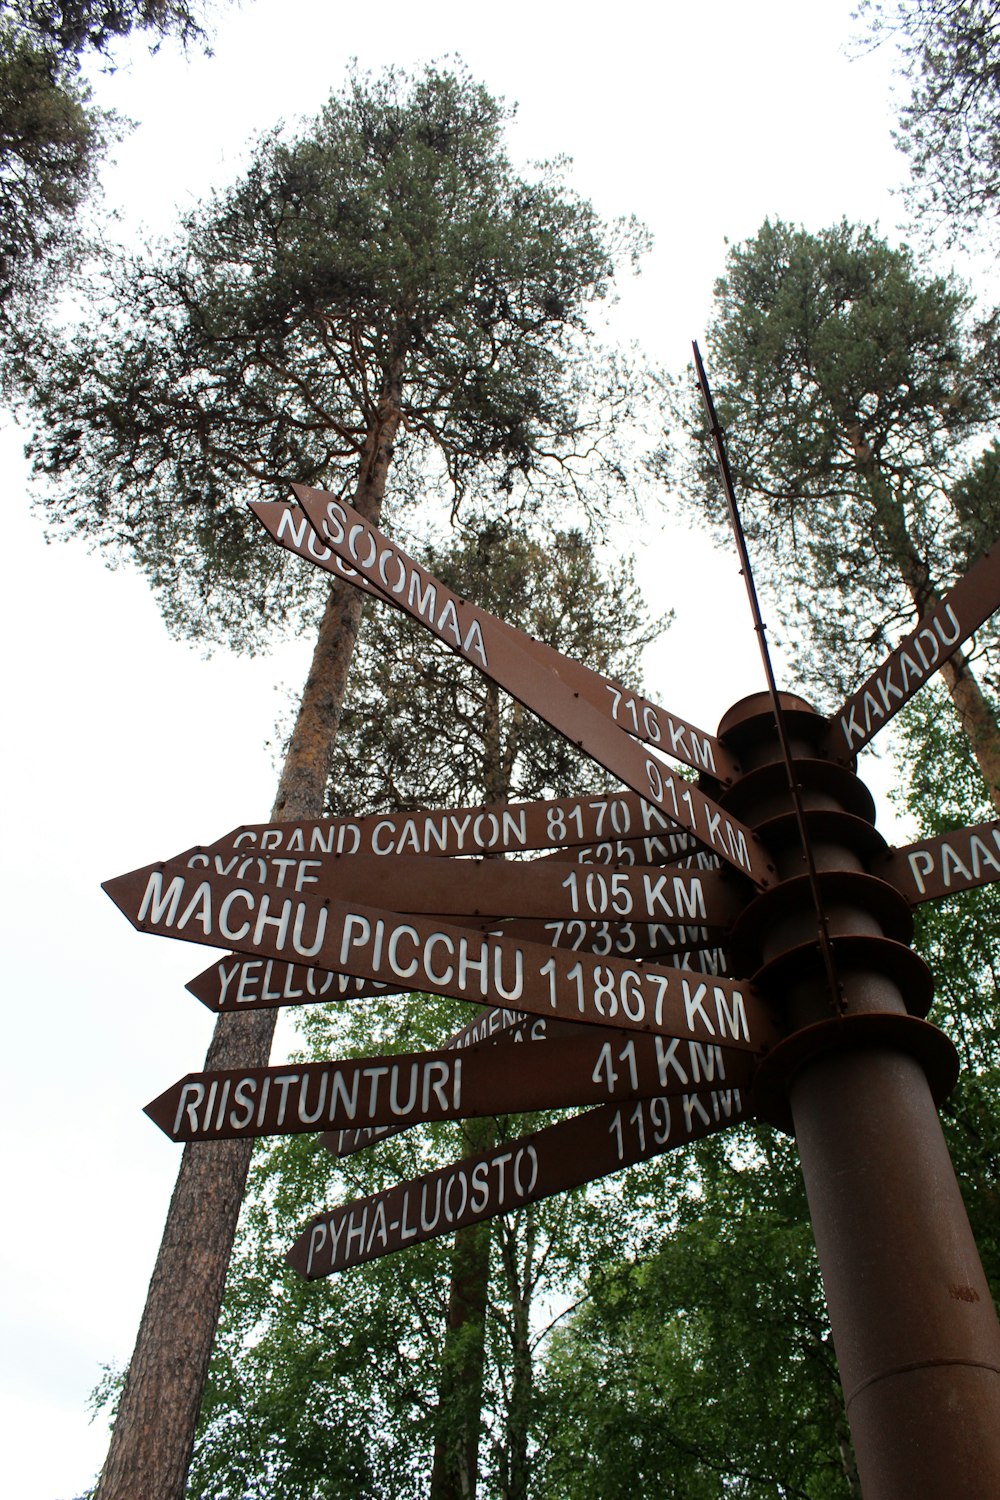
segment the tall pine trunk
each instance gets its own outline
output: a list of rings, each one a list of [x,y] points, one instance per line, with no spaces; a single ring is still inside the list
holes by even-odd
[[[445,1333],[438,1380],[436,1426],[429,1500],[476,1500],[481,1429],[490,1254],[493,1226],[488,1222],[458,1230],[455,1236]],[[516,704],[508,741],[503,743],[499,687],[489,679],[484,686],[483,757],[482,789],[485,803],[495,803],[508,799],[524,710]],[[463,1129],[471,1156],[490,1148],[497,1142],[494,1120],[468,1120]]]
[[[190,1144],[185,1148],[107,1454],[94,1500],[182,1500],[252,1149],[251,1140]],[[362,595],[342,580],[332,582],[272,812],[273,819],[291,820],[321,817],[354,646],[361,618]],[[379,522],[399,416],[401,358],[386,383],[368,431],[353,504],[373,525]],[[278,1012],[265,1009],[219,1015],[205,1062],[206,1070],[263,1067],[268,1061]]]
[[[455,1235],[444,1342],[439,1370],[435,1439],[428,1500],[475,1500],[482,1419],[483,1388],[492,1224],[488,1221],[458,1230]],[[466,1121],[464,1134],[471,1156],[496,1145],[496,1123],[491,1119]]]

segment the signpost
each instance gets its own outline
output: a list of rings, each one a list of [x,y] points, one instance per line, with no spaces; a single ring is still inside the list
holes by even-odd
[[[831,752],[845,759],[854,756],[960,648],[1000,606],[1000,546],[994,546],[936,603],[922,616],[917,625],[831,719]]]
[[[311,1131],[344,1156],[419,1122],[593,1105],[588,1112],[316,1217],[289,1252],[290,1265],[315,1279],[565,1190],[753,1117],[796,1133],[866,1500],[1000,1493],[1000,1333],[934,1110],[955,1079],[955,1048],[922,1018],[930,991],[925,968],[906,946],[911,906],[1000,879],[1000,819],[889,851],[870,824],[870,799],[844,765],[1000,605],[1000,547],[993,549],[935,605],[829,723],[775,686],[718,422],[700,375],[771,691],[736,706],[710,736],[582,664],[571,662],[453,593],[340,499],[296,486],[300,510],[284,503],[253,508],[276,542],[415,619],[624,783],[608,796],[240,827],[211,844],[107,882],[105,889],[139,930],[233,950],[187,986],[214,1011],[439,993],[485,1007],[449,1039],[431,1051],[188,1075],[147,1107],[171,1139],[195,1142]],[[699,786],[677,774],[664,756],[702,772]]]
[[[748,985],[723,978],[700,979],[672,968],[638,965],[509,940],[364,905],[282,893],[179,865],[152,865],[104,883],[104,888],[137,929],[264,958],[308,962],[336,972],[478,1003],[486,1002],[543,1015],[724,1044],[757,1052],[776,1042],[781,1034],[768,1007]]]
[[[608,1104],[370,1197],[354,1201],[315,1218],[287,1254],[289,1264],[311,1280],[470,1225],[583,1184],[711,1134],[746,1117],[747,1097],[738,1089],[687,1092],[676,1099],[660,1096],[623,1105]]]
[[[487,675],[647,801],[652,802],[708,849],[765,888],[772,882],[774,867],[753,832],[677,774],[658,756],[644,750],[621,728],[509,635],[489,632],[481,613],[462,600],[345,502],[299,487],[298,495],[304,511],[326,546],[378,588],[384,588],[386,599],[422,624],[444,644]]]
[[[147,1115],[175,1141],[197,1141],[412,1124],[564,1108],[621,1099],[678,1096],[708,1085],[749,1086],[754,1056],[701,1042],[641,1036],[589,1027],[587,1032],[541,1041],[526,1041],[499,1058],[493,1049],[450,1049],[356,1059],[188,1075],[145,1107]]]

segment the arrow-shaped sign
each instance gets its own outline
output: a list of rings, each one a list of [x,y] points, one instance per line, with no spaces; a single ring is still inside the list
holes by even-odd
[[[389,861],[373,856],[271,856],[263,854],[244,859],[195,851],[176,861],[196,870],[206,869],[290,893],[307,891],[313,897],[358,901],[400,912],[486,919],[513,918],[608,920],[702,925],[726,929],[746,903],[746,896],[724,872],[634,867],[615,869],[545,861],[461,860],[400,855]]]
[[[502,634],[560,676],[564,682],[632,736],[657,746],[672,758],[727,783],[739,770],[738,764],[721,741],[632,692],[628,688],[534,638],[478,606],[475,610],[485,642],[496,642]],[[320,540],[298,508],[279,502],[255,503],[251,508],[274,542],[386,603],[395,604],[389,584],[360,573]],[[322,491],[294,484],[296,497],[322,504],[333,497]]]
[[[867,743],[1000,606],[1000,546],[995,546],[921,618],[916,627],[847,701],[831,719],[830,752],[843,758],[851,757]]]
[[[702,981],[677,969],[643,966],[498,938],[445,924],[365,906],[284,894],[176,865],[149,866],[105,883],[104,889],[138,929],[258,956],[298,962],[410,989],[567,1019],[711,1041],[759,1053],[781,1036],[766,1004],[747,984],[719,977]]]
[[[872,872],[901,892],[912,905],[977,887],[1000,880],[1000,820],[993,820],[975,826],[952,831],[891,850],[872,865]]]
[[[315,1279],[518,1208],[581,1185],[716,1132],[746,1116],[750,1103],[740,1088],[685,1093],[678,1099],[659,1097],[622,1104],[608,1104],[369,1197],[352,1202],[315,1217],[287,1254],[288,1263],[308,1278]]]
[[[690,1041],[588,1030],[592,1033],[522,1044],[514,1049],[455,1049],[188,1075],[146,1106],[146,1114],[175,1141],[206,1141],[388,1125],[394,1126],[562,1108],[659,1094],[672,1097],[707,1084],[748,1086],[755,1063],[752,1055]]]
[[[577,860],[576,851],[593,850],[593,863],[666,863],[666,858],[636,858],[645,838],[654,834],[673,858],[693,853],[702,846],[681,831],[653,805],[628,790],[611,795],[406,812],[240,826],[205,847],[207,852],[295,856],[368,854],[383,857],[400,855],[465,856],[550,850],[559,858]],[[626,845],[633,853],[619,861],[613,857],[615,850]]]
[[[488,639],[477,611],[441,583],[344,502],[304,490],[297,494],[306,513],[324,542],[362,575],[386,590],[386,597],[458,654],[487,675],[639,795],[655,804],[707,848],[765,888],[773,881],[774,866],[754,833],[671,769],[659,757],[647,751],[555,673],[504,633]]]

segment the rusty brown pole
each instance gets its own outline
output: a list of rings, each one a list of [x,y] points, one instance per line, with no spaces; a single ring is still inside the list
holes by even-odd
[[[768,695],[760,694],[734,707],[720,725],[719,734],[739,755],[746,772],[723,800],[758,832],[782,873],[777,887],[756,900],[734,930],[734,954],[783,1011],[792,1032],[764,1064],[758,1095],[760,1113],[796,1135],[864,1500],[983,1500],[1000,1495],[1000,1328],[938,1119],[935,1101],[948,1092],[957,1073],[953,1047],[921,1018],[930,1003],[929,973],[909,947],[909,912],[890,889],[865,871],[882,842],[874,830],[868,794],[854,776],[823,756],[825,722],[798,698],[780,695],[794,734],[794,761],[836,961],[840,993],[831,997],[788,786]]]

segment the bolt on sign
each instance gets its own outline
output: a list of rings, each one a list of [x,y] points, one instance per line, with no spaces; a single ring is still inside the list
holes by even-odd
[[[586,753],[622,784],[610,795],[239,827],[210,843],[106,882],[106,891],[139,930],[231,951],[187,986],[216,1012],[378,996],[448,995],[478,1007],[468,1024],[432,1051],[187,1075],[146,1107],[153,1120],[178,1143],[312,1131],[343,1157],[421,1122],[568,1108],[585,1112],[314,1218],[287,1256],[306,1278],[325,1276],[596,1179],[751,1118],[768,1119],[797,1133],[814,1223],[846,1390],[866,1392],[850,1408],[862,1468],[893,1425],[898,1371],[919,1369],[936,1395],[908,1417],[914,1430],[937,1432],[951,1396],[933,1384],[984,1363],[1000,1371],[1000,1330],[979,1329],[968,1346],[934,1343],[933,1289],[911,1289],[896,1263],[913,1255],[899,1247],[872,1304],[862,1306],[872,1252],[863,1246],[852,1278],[840,1204],[849,1181],[888,1237],[915,1218],[910,1179],[894,1213],[892,1176],[900,1162],[927,1157],[927,1136],[882,1142],[864,1109],[847,1114],[855,1069],[871,1069],[861,1096],[888,1098],[899,1081],[878,1073],[884,1055],[905,1060],[930,1102],[954,1082],[954,1048],[922,1018],[919,961],[906,947],[912,906],[1000,879],[1000,819],[890,850],[871,825],[869,796],[850,770],[854,755],[1000,605],[1000,548],[993,549],[947,592],[829,722],[773,684],[762,623],[757,624],[770,690],[731,709],[714,735],[534,640],[454,593],[341,499],[295,485],[296,501],[251,507],[274,542],[414,620]],[[703,383],[748,593],[758,610],[719,430]],[[955,1245],[962,1235],[937,1208],[921,1222],[921,1252],[945,1217]],[[853,1177],[862,1139],[884,1172]],[[815,1062],[843,1078],[820,1105]],[[961,1471],[962,1457],[945,1431],[935,1443]],[[980,1429],[1000,1433],[1000,1393]],[[980,1318],[980,1295],[964,1298],[967,1317]],[[812,836],[824,843],[822,869],[812,857]],[[893,1493],[917,1493],[920,1475]],[[1000,1482],[1000,1440],[990,1461]],[[962,1240],[963,1268],[977,1257]]]

